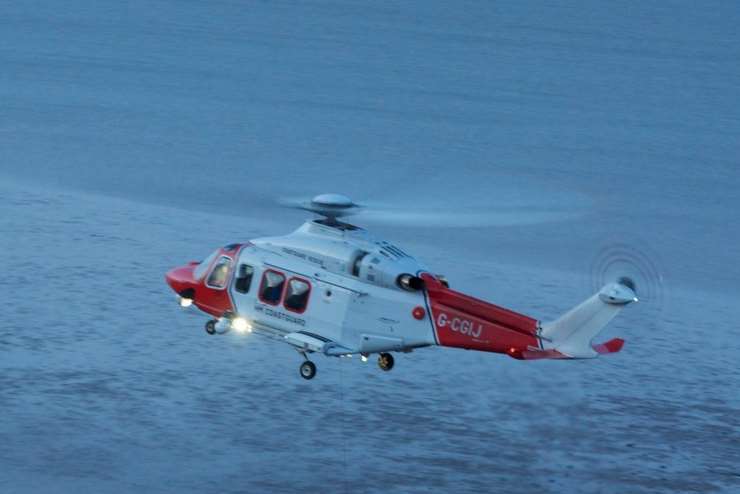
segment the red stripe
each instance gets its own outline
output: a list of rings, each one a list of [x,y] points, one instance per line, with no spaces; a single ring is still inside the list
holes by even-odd
[[[440,345],[454,347],[511,354],[511,350],[523,351],[531,347],[540,348],[540,342],[537,336],[538,324],[536,319],[515,312],[447,288],[431,275],[424,273],[420,276],[424,280],[437,339]]]

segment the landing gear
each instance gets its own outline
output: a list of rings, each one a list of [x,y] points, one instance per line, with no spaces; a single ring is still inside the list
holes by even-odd
[[[394,360],[393,356],[389,353],[380,353],[378,360],[378,364],[381,369],[385,371],[389,371],[393,368],[394,364]]]
[[[215,326],[217,321],[215,320],[210,320],[205,323],[205,330],[209,335],[213,335],[215,334],[216,330]]]
[[[316,367],[314,363],[308,360],[306,360],[301,364],[299,369],[301,377],[308,380],[312,379],[316,374]]]

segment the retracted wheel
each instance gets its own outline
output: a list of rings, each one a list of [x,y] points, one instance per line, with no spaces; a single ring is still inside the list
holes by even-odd
[[[378,358],[378,364],[381,369],[385,371],[389,371],[393,368],[394,364],[394,357],[389,353],[381,353]]]
[[[309,380],[313,378],[316,374],[316,367],[314,363],[310,361],[306,360],[301,364],[300,369],[300,375],[305,379]]]
[[[205,327],[205,331],[210,335],[211,335],[215,334],[216,328],[215,330],[216,321],[214,320],[210,320],[206,322]]]

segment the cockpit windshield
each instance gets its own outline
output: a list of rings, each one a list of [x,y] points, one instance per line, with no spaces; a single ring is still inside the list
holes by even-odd
[[[206,283],[207,286],[220,289],[225,287],[227,281],[230,273],[232,262],[230,258],[224,256],[219,259],[210,274]]]
[[[205,259],[206,260],[201,261],[199,265],[194,269],[193,274],[195,280],[199,280],[203,278],[203,277],[214,260],[219,254],[220,250],[216,250]]]

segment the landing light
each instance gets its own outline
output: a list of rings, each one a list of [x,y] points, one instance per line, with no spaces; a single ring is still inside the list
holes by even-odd
[[[242,317],[236,317],[231,320],[231,328],[240,333],[251,332],[252,328],[248,321]]]
[[[192,299],[184,297],[180,297],[179,301],[179,305],[184,308],[190,307],[192,305],[193,301]]]
[[[368,360],[368,356],[364,355],[362,355],[361,358],[362,362],[367,362]]]

